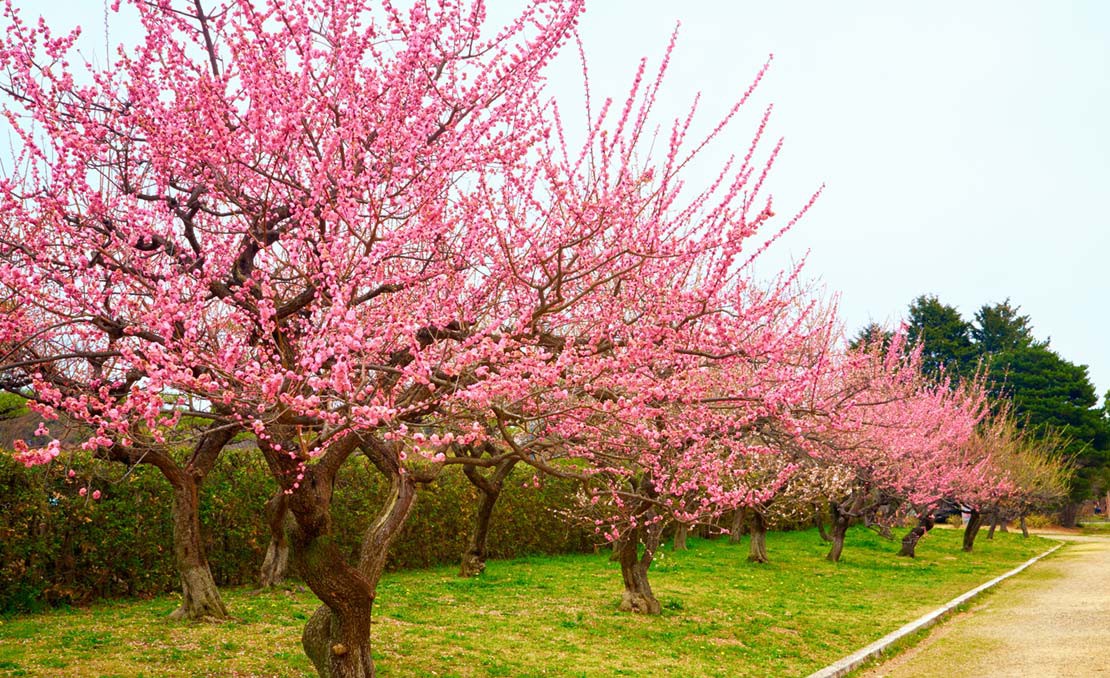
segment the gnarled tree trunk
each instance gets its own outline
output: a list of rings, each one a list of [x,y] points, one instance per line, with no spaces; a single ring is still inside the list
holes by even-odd
[[[832,545],[826,559],[832,562],[839,562],[842,553],[847,530],[850,522],[850,516],[846,513],[841,511],[837,503],[831,504],[831,529]]]
[[[268,440],[259,439],[259,444],[274,476],[284,491],[288,491],[286,505],[294,520],[289,531],[293,563],[305,582],[324,604],[307,622],[302,639],[304,648],[320,676],[328,678],[373,678],[374,672],[370,646],[371,617],[375,583],[348,564],[332,533],[330,509],[336,473],[342,464],[355,450],[360,441],[352,436],[333,442],[316,463],[310,464],[293,459],[283,449],[298,449],[292,433],[279,449]]]
[[[935,526],[935,522],[932,514],[927,513],[919,515],[918,520],[918,525],[913,528],[902,540],[902,544],[898,555],[901,556],[914,558],[916,546],[922,537]]]
[[[971,509],[970,516],[964,531],[962,551],[967,552],[972,552],[974,541],[981,527],[983,520],[983,515],[977,510]]]
[[[363,451],[390,483],[390,493],[377,518],[364,535],[356,568],[348,566],[331,536],[330,501],[335,472],[346,457],[342,451],[343,442],[334,443],[321,462],[303,471],[305,477],[289,496],[289,508],[296,520],[291,536],[293,560],[301,575],[323,603],[308,621],[302,635],[303,648],[322,678],[372,678],[375,674],[371,653],[371,620],[377,585],[384,570],[390,545],[401,530],[416,500],[416,483],[433,481],[435,471],[423,476],[401,467],[396,450],[377,440],[362,439]],[[339,447],[334,459],[327,459]]]
[[[828,543],[832,541],[825,527],[823,517],[823,513],[818,506],[814,516],[814,521],[820,537],[822,541]]]
[[[845,538],[853,516],[858,516],[866,500],[864,492],[855,492],[844,505],[834,501],[830,501],[830,508],[832,545],[826,559],[832,562],[839,562],[843,549]]]
[[[228,611],[221,598],[206,558],[199,518],[199,483],[190,475],[183,473],[171,478],[171,485],[173,490],[172,515],[175,560],[178,568],[182,586],[182,605],[170,615],[174,619],[203,620],[219,620],[228,617]]]
[[[738,508],[733,511],[730,527],[729,543],[735,544],[741,541],[744,525],[746,521],[746,510]]]
[[[648,578],[648,570],[661,539],[662,531],[662,524],[658,522],[653,524],[632,529],[626,538],[621,540],[619,554],[624,587],[620,610],[644,614],[659,614],[662,610],[662,606],[653,594]],[[643,555],[639,554],[639,546],[642,541],[644,548]]]
[[[198,439],[188,460],[183,465],[179,464],[161,447],[117,447],[101,450],[101,454],[109,459],[130,464],[144,463],[156,466],[170,484],[172,491],[171,517],[173,528],[173,552],[182,587],[182,605],[171,614],[171,618],[195,621],[210,621],[226,619],[228,613],[214,580],[207,560],[199,516],[199,492],[204,480],[213,467],[220,453],[234,435],[236,429],[223,423],[213,423]]]
[[[748,562],[763,563],[769,562],[766,549],[766,540],[767,526],[765,518],[759,510],[752,510],[750,513],[749,528],[750,533],[749,554],[747,558]]]
[[[688,549],[687,545],[688,529],[687,525],[679,523],[676,527],[673,543],[673,550],[678,551],[682,550],[683,551]]]
[[[459,576],[470,577],[480,574],[486,565],[489,530],[494,508],[502,490],[504,481],[517,463],[518,459],[509,459],[497,465],[489,478],[483,477],[476,467],[464,466],[464,473],[473,485],[479,490],[481,497],[473,528],[466,549],[462,555]]]
[[[278,491],[266,504],[265,513],[271,536],[260,572],[260,585],[265,589],[282,583],[287,573],[289,560],[289,545],[287,535],[287,524],[288,514],[285,491]]]

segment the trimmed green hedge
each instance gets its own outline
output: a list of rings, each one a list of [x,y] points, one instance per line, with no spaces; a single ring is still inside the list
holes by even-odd
[[[169,485],[157,470],[143,465],[132,470],[80,456],[69,461],[77,476],[70,480],[62,463],[28,469],[0,453],[0,612],[7,613],[65,604],[83,604],[97,598],[125,596],[143,597],[174,590],[179,586],[173,562]],[[252,447],[226,450],[202,489],[201,514],[212,572],[220,586],[250,584],[255,580],[269,538],[262,507],[275,488],[260,456]],[[520,469],[508,480],[491,525],[490,556],[504,558],[534,553],[554,553],[591,550],[596,542],[591,530],[570,523],[556,512],[571,508],[574,487],[566,481],[545,479],[540,489],[531,489],[531,471]],[[460,471],[449,469],[435,484],[421,491],[415,508],[389,557],[390,569],[422,567],[456,561],[464,548],[477,504],[477,493]],[[339,477],[333,507],[337,535],[348,552],[355,554],[361,536],[384,499],[384,482],[365,459],[357,458],[348,463]],[[99,501],[78,494],[83,485],[103,493]]]

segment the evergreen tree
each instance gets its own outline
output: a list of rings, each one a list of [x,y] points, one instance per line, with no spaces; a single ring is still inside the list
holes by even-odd
[[[875,341],[880,341],[884,349],[888,347],[893,335],[892,331],[884,329],[880,324],[871,321],[869,324],[860,329],[856,335],[849,343],[850,348],[854,350]]]
[[[942,369],[955,376],[969,369],[975,369],[977,351],[971,340],[971,325],[964,319],[955,307],[941,303],[937,297],[932,295],[922,295],[913,301],[909,307],[908,336],[911,342],[923,341],[923,366],[927,373],[939,374]]]
[[[1105,407],[1100,408],[1095,389],[1089,378],[1087,366],[1069,362],[1043,344],[1032,342],[1027,345],[1019,346],[998,352],[989,357],[989,379],[996,394],[1010,399],[1020,420],[1039,433],[1058,432],[1071,441],[1065,452],[1075,456],[1078,469],[1072,483],[1070,498],[1073,503],[1091,496],[1092,491],[1101,490],[1101,477],[1110,460],[1110,424]]]
[[[1011,305],[1009,299],[992,305],[985,304],[976,312],[974,321],[970,328],[970,336],[979,354],[993,354],[1002,351],[1028,347],[1034,345],[1047,346],[1047,342],[1039,343],[1033,338],[1029,315],[1019,315],[1020,307]]]
[[[1050,349],[1049,342],[1034,338],[1031,318],[1008,300],[979,307],[972,323],[965,322],[955,307],[943,303],[934,295],[921,295],[910,304],[908,315],[908,331],[911,341],[923,341],[923,368],[936,374],[942,369],[952,376],[968,375],[982,363],[986,366],[990,388],[998,399],[1012,402],[1016,416],[1038,436],[1058,434],[1071,441],[1065,453],[1075,458],[1078,468],[1070,489],[1070,504],[1063,517],[1063,523],[1073,522],[1076,503],[1110,488],[1110,392],[1100,405],[1086,366],[1069,362]],[[856,337],[857,343],[873,329],[869,326]]]

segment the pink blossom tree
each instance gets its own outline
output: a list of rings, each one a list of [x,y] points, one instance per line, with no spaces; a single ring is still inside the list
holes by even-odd
[[[24,23],[9,5],[3,51],[7,122],[22,143],[16,169],[3,181],[4,284],[15,296],[67,321],[55,339],[75,346],[75,361],[105,352],[115,361],[104,388],[125,390],[126,407],[86,408],[96,447],[128,446],[130,410],[147,411],[158,420],[165,396],[184,393],[235,425],[251,430],[286,496],[294,519],[294,555],[302,575],[328,608],[322,637],[306,636],[306,647],[323,675],[372,676],[369,646],[370,607],[387,546],[411,504],[417,471],[403,467],[410,441],[405,424],[435,410],[436,376],[460,374],[497,349],[489,334],[499,320],[481,272],[503,214],[502,205],[484,203],[490,191],[464,192],[464,182],[508,182],[498,168],[519,166],[542,128],[536,124],[539,71],[566,37],[582,7],[578,2],[537,2],[526,7],[517,21],[491,38],[482,36],[484,8],[449,4],[402,13],[386,2],[374,13],[368,3],[334,1],[303,5],[230,2],[206,10],[201,3],[132,3],[146,31],[143,41],[101,70],[86,64],[91,84],[79,85],[69,63],[75,38]],[[371,530],[361,563],[349,566],[329,538],[331,486],[340,464],[357,450],[366,453],[394,484],[395,497]],[[46,407],[71,413],[84,404],[62,394]],[[48,394],[48,382],[33,383],[36,394]],[[166,422],[149,421],[152,436]]]
[[[822,388],[820,411],[825,423],[815,437],[814,454],[828,462],[848,469],[854,477],[852,491],[832,500],[833,544],[827,559],[837,562],[843,549],[845,533],[852,519],[881,516],[890,521],[913,506],[923,516],[945,497],[950,495],[956,482],[983,464],[981,459],[970,460],[965,449],[985,411],[985,397],[981,384],[975,381],[953,389],[946,381],[930,381],[921,372],[920,347],[907,348],[903,333],[897,333],[886,347],[881,341],[845,354]]]
[[[46,411],[78,412],[96,432],[89,445],[123,449],[133,442],[134,411],[147,414],[144,431],[154,438],[179,415],[164,402],[188,397],[213,425],[251,431],[291,514],[292,561],[323,605],[305,625],[304,648],[322,676],[371,676],[371,613],[386,555],[424,483],[449,465],[492,467],[514,458],[551,473],[578,473],[612,510],[606,533],[631,532],[625,572],[628,607],[652,612],[658,606],[645,582],[651,555],[635,556],[636,542],[652,546],[667,515],[687,523],[761,497],[737,471],[740,456],[774,452],[750,434],[770,419],[793,436],[802,435],[792,412],[817,377],[785,359],[806,336],[806,307],[789,294],[794,272],[766,288],[751,283],[750,263],[762,250],[750,238],[775,217],[763,185],[779,146],[756,158],[766,119],[747,153],[728,163],[704,191],[685,189],[682,171],[733,118],[747,96],[704,138],[688,140],[692,117],[673,123],[660,157],[651,157],[650,115],[666,66],[651,80],[640,70],[623,108],[606,103],[594,113],[582,148],[574,153],[542,88],[542,69],[571,32],[583,5],[575,0],[534,0],[511,25],[488,37],[482,4],[418,4],[408,10],[353,0],[266,4],[230,0],[219,5],[131,2],[147,33],[106,68],[87,67],[92,85],[78,85],[69,62],[74,38],[24,23],[9,5],[2,49],[8,123],[22,143],[17,170],[0,185],[4,247],[0,281],[20,303],[34,302],[46,317],[66,319],[51,339],[74,347],[76,366],[61,352],[51,357],[60,374],[95,369],[98,351],[111,354],[111,374],[85,376],[126,392],[120,405],[81,409],[80,397],[48,396],[50,383],[32,374]],[[365,454],[391,485],[391,496],[364,536],[357,562],[349,563],[332,539],[331,500],[337,471],[354,454]]]
[[[84,448],[100,458],[128,465],[147,464],[159,469],[172,488],[173,557],[181,580],[182,605],[170,616],[195,620],[225,619],[227,612],[208,564],[199,515],[199,493],[220,452],[236,433],[238,427],[213,411],[194,413],[155,390],[148,390],[143,373],[119,351],[122,324],[103,284],[74,295],[83,273],[65,253],[65,235],[32,228],[15,217],[0,224],[0,279],[13,302],[0,323],[0,389],[19,395],[44,419],[39,431],[56,436],[47,446],[32,448],[23,440],[15,441],[15,458],[29,466],[50,463],[62,452],[62,441],[85,437]],[[47,426],[61,415],[64,421]],[[185,422],[179,420],[181,414],[189,415]]]

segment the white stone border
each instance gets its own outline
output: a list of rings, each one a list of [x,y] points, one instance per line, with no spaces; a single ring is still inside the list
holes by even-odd
[[[873,657],[880,655],[895,642],[915,632],[930,627],[948,615],[959,606],[1001,582],[1021,572],[1034,563],[1061,548],[1064,544],[1060,544],[1029,560],[1016,568],[985,583],[959,596],[936,610],[907,624],[867,646],[808,676],[808,678],[839,678],[858,668]]]

